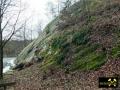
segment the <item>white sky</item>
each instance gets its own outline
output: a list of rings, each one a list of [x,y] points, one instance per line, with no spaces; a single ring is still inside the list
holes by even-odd
[[[33,33],[33,37],[32,35],[33,38],[37,38],[38,34],[37,30],[39,29],[37,28],[39,23],[40,23],[41,21],[43,30],[47,24],[52,20],[52,17],[49,10],[48,9],[48,3],[52,2],[55,7],[57,8],[58,6],[58,2],[63,1],[65,0],[21,0],[22,4],[22,8],[25,8],[21,15],[20,16],[20,20],[21,22],[25,20],[23,19],[29,19],[27,22],[27,27],[25,28],[29,30],[27,31],[33,30],[33,32],[29,32],[28,34]],[[9,36],[7,35],[8,33],[8,29],[5,33],[4,31],[4,36]],[[10,15],[9,13],[8,15]]]
[[[42,28],[46,28],[45,27],[52,19],[52,17],[49,10],[48,9],[48,3],[50,4],[51,1],[57,9],[58,7],[58,3],[62,2],[60,1],[65,1],[63,0],[21,0],[22,2],[22,8],[25,8],[21,15],[20,14],[20,18],[19,16],[21,22],[25,21],[23,20],[25,19],[29,19],[27,23],[27,25],[26,29],[28,30],[29,33],[28,34],[30,37],[37,38],[38,34],[37,30],[39,29],[37,28],[39,23],[41,22],[42,24]],[[7,29],[5,33],[4,31],[4,36],[7,36],[8,38],[9,33],[8,35],[8,31]],[[29,32],[31,30],[33,30],[33,32]],[[7,17],[10,17],[10,14],[8,14],[9,16]],[[15,18],[12,19],[15,21]],[[30,34],[33,33],[33,35]],[[75,1],[77,0],[73,0]],[[6,21],[5,19],[4,21]]]
[[[57,1],[59,0],[21,0],[23,5],[25,8],[25,10],[22,15],[23,19],[31,17],[30,18],[30,19],[28,23],[28,27],[31,29],[33,29],[33,38],[36,38],[37,37],[36,33],[37,35],[36,30],[37,32],[37,27],[39,22],[42,21],[43,28],[45,28],[45,27],[52,19],[52,18],[48,12],[47,8],[49,8],[47,6],[48,2],[53,2],[53,4],[57,5],[58,4]]]
[[[25,13],[24,11],[26,17],[31,17],[32,21],[31,19],[31,24],[32,22],[33,26],[35,25],[40,21],[42,21],[44,24],[45,25],[52,19],[50,18],[49,17],[47,14],[48,13],[47,8],[47,3],[50,2],[54,2],[52,3],[57,4],[57,0],[22,0],[23,3],[25,3],[26,11],[25,9]]]
[[[26,32],[27,36],[25,37],[30,36],[28,37],[30,40],[31,36],[33,38],[37,38],[38,34],[38,32],[37,32],[39,27],[38,26],[39,23],[42,23],[42,29],[44,29],[47,24],[53,19],[48,8],[48,3],[52,2],[53,5],[56,6],[58,5],[58,1],[60,0],[21,0],[22,3],[21,4],[18,3],[18,6],[21,5],[22,4],[21,9],[23,10],[21,14],[20,13],[19,21],[16,27],[18,26],[19,27],[22,22],[22,25],[25,21],[26,19],[27,21],[26,28]],[[14,17],[9,21],[11,21],[10,23],[14,22],[13,23],[14,25],[14,23],[17,18],[17,16],[13,16],[15,17],[12,16],[14,15],[12,14],[19,13],[15,11],[17,10],[19,11],[20,7],[15,7],[16,8],[11,8],[11,9],[16,12],[13,12],[11,14],[11,12],[7,14],[8,16],[4,17],[3,27],[6,22],[9,17],[11,17]],[[5,39],[7,39],[11,32],[9,29],[8,31],[9,25],[5,31],[4,29],[3,35]],[[23,31],[16,33],[20,35],[21,35],[21,32]],[[16,35],[15,37],[14,35],[13,39],[17,39]],[[7,19],[6,17],[7,17],[8,17]],[[32,33],[31,31],[32,29]]]

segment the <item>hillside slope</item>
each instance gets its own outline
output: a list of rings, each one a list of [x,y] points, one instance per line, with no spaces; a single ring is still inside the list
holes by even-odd
[[[40,56],[44,57],[43,61],[28,68],[26,68],[20,71],[15,71],[14,75],[12,76],[12,80],[13,80],[17,81],[16,90],[113,90],[111,89],[99,89],[98,86],[98,77],[109,76],[107,77],[114,76],[119,76],[120,74],[120,1],[118,0],[104,0],[87,0],[87,4],[82,1],[76,3],[68,8],[63,10],[59,16],[50,23],[47,26],[42,34],[34,41],[23,50],[17,58],[16,60],[16,64],[29,61],[34,57],[34,48],[38,46],[41,50],[39,53]],[[120,88],[117,89],[120,90]]]
[[[76,70],[95,70],[105,63],[109,57],[118,58],[120,53],[119,54],[120,47],[119,43],[119,38],[120,30],[119,32],[120,18],[119,14],[120,12],[120,6],[119,8],[120,3],[119,0],[111,0],[111,4],[107,1],[101,0],[88,0],[86,4],[81,1],[76,3],[70,7],[62,11],[60,16],[58,17],[49,24],[48,24],[43,33],[44,33],[43,36],[38,37],[38,39],[34,41],[28,46],[23,50],[17,58],[16,63],[18,63],[28,61],[34,56],[34,51],[32,50],[33,48],[38,46],[41,50],[39,54],[40,56],[44,57],[44,59],[41,65],[43,69],[54,66],[54,67],[58,67],[71,70],[73,71]]]

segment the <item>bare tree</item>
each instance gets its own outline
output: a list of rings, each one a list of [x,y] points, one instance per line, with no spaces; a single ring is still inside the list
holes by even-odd
[[[43,24],[41,19],[38,24],[37,29],[38,35],[40,35],[42,31],[43,27]]]
[[[23,26],[19,32],[17,32],[19,33],[14,36],[18,38],[21,40],[23,40],[24,44],[23,42],[23,47],[25,47],[27,43],[26,40],[27,42],[27,21],[25,21]]]
[[[17,3],[16,0],[0,0],[0,79],[4,78],[3,77],[3,49],[4,47],[7,43],[13,36],[16,32],[20,30],[23,26],[24,25],[20,24],[19,25],[18,27],[18,22],[20,17],[21,11],[21,7],[20,9],[21,5],[21,2],[19,1],[20,6],[19,6],[19,10],[17,9],[13,9],[16,7],[18,8],[18,6],[15,5],[17,5],[18,1]],[[4,32],[6,32],[8,34],[6,38],[4,36]],[[17,11],[17,13],[13,13],[13,11]],[[14,15],[11,15],[12,13]],[[9,13],[9,17],[8,15]],[[14,16],[15,14],[15,18]],[[11,11],[11,14],[10,13]]]
[[[26,24],[27,24],[25,20],[25,22],[23,31],[24,43],[24,48],[26,45]]]
[[[48,2],[47,4],[48,8],[47,8],[49,13],[52,15],[52,18],[55,18],[57,15],[56,9],[57,11],[55,4],[54,6],[53,2]]]

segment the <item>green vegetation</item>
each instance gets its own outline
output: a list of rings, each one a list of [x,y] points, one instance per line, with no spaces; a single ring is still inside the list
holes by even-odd
[[[59,49],[63,47],[64,45],[63,46],[64,42],[65,44],[66,38],[59,36],[55,37],[52,39],[51,45],[52,49]]]
[[[83,48],[83,50],[78,53],[75,54],[74,62],[71,66],[71,70],[78,70],[76,69],[85,70],[90,70],[99,68],[101,65],[105,63],[106,54],[102,52],[100,53],[96,53],[95,51],[97,47],[98,49],[98,46],[94,45],[92,46],[87,48]]]
[[[81,30],[77,32],[76,31],[74,35],[73,33],[73,41],[72,42],[77,45],[86,44],[87,44],[87,43],[89,40],[89,32],[88,28],[85,28]]]
[[[75,54],[76,59],[79,59],[86,56],[91,53],[95,51],[99,46],[100,45],[89,45],[91,46],[82,47],[80,51]]]
[[[108,57],[112,54],[113,57],[116,58],[120,57],[120,44],[116,45],[116,42],[119,42],[119,39],[113,40],[117,37],[119,37],[119,29],[117,29],[119,25],[120,24],[115,21],[119,21],[118,20],[117,16],[113,15],[113,10],[109,9],[108,8],[106,13],[106,7],[110,7],[105,0],[86,0],[86,3],[83,3],[83,0],[80,0],[82,1],[76,3],[69,8],[65,11],[61,11],[60,17],[55,18],[53,21],[48,24],[44,31],[45,35],[41,39],[40,37],[25,48],[21,53],[17,59],[18,63],[21,58],[22,62],[29,59],[34,56],[32,51],[28,53],[28,51],[36,46],[37,46],[43,49],[40,52],[40,56],[44,57],[44,58],[43,62],[39,65],[42,66],[39,68],[47,70],[50,67],[54,67],[54,68],[58,67],[63,69],[67,69],[69,66],[69,70],[73,71],[76,70],[85,70],[83,71],[90,70],[95,70],[102,66],[107,61],[107,57]],[[114,3],[112,2],[111,6],[113,5],[114,7]],[[60,25],[58,25],[58,21],[60,21]],[[118,3],[116,7],[120,8],[119,7]],[[109,47],[113,48],[109,50],[108,49]],[[66,66],[66,61],[68,65],[69,64],[70,65]],[[108,13],[110,17],[109,19],[108,17]],[[109,46],[107,42],[109,42]]]
[[[69,50],[68,46],[67,48],[65,48],[62,50],[55,56],[56,62],[58,65],[62,65],[63,67],[64,63],[63,62],[66,56],[69,51]]]
[[[115,58],[120,57],[120,45],[117,46],[112,49],[112,56]]]

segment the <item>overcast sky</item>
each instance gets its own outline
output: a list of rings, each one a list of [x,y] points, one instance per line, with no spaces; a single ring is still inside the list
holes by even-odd
[[[27,28],[28,32],[31,30],[29,29],[33,30],[33,37],[36,38],[37,38],[38,35],[35,35],[39,33],[37,33],[38,27],[37,29],[39,22],[42,22],[42,25],[44,29],[46,25],[53,19],[51,15],[49,9],[48,11],[49,6],[48,8],[48,3],[50,4],[51,1],[53,5],[58,9],[58,4],[59,2],[63,2],[65,0],[21,0],[22,2],[22,8],[25,8],[22,13],[19,18],[21,22],[24,22],[25,19],[29,19],[26,25],[27,25],[26,30]],[[8,37],[9,33],[8,34],[8,30],[5,30],[3,34]],[[12,23],[14,19],[14,22],[16,20],[14,17],[13,20],[11,20]],[[8,14],[9,16],[7,17],[10,17],[10,14]],[[31,32],[27,34],[31,35],[30,34]],[[77,0],[72,0],[75,1]],[[5,19],[4,21],[6,21]]]
[[[47,8],[48,8],[48,2],[51,2],[55,5],[57,5],[58,0],[20,0],[22,1],[22,5],[24,5],[21,7],[25,7],[25,9],[21,16],[23,19],[30,18],[28,22],[27,27],[30,27],[28,28],[33,29],[33,38],[36,38],[37,37],[36,33],[37,35],[37,27],[39,22],[42,22],[42,25],[44,29],[45,27],[52,19],[50,16],[50,13],[47,12],[49,12]]]
[[[53,2],[53,4],[57,4],[57,1],[59,0],[22,0],[22,1],[25,5],[26,9],[24,13],[26,17],[31,17],[31,22],[33,25],[33,27],[37,25],[36,24],[40,21],[42,21],[44,25],[44,26],[52,19],[50,18],[49,17],[49,16],[47,8],[47,3],[49,2]]]

